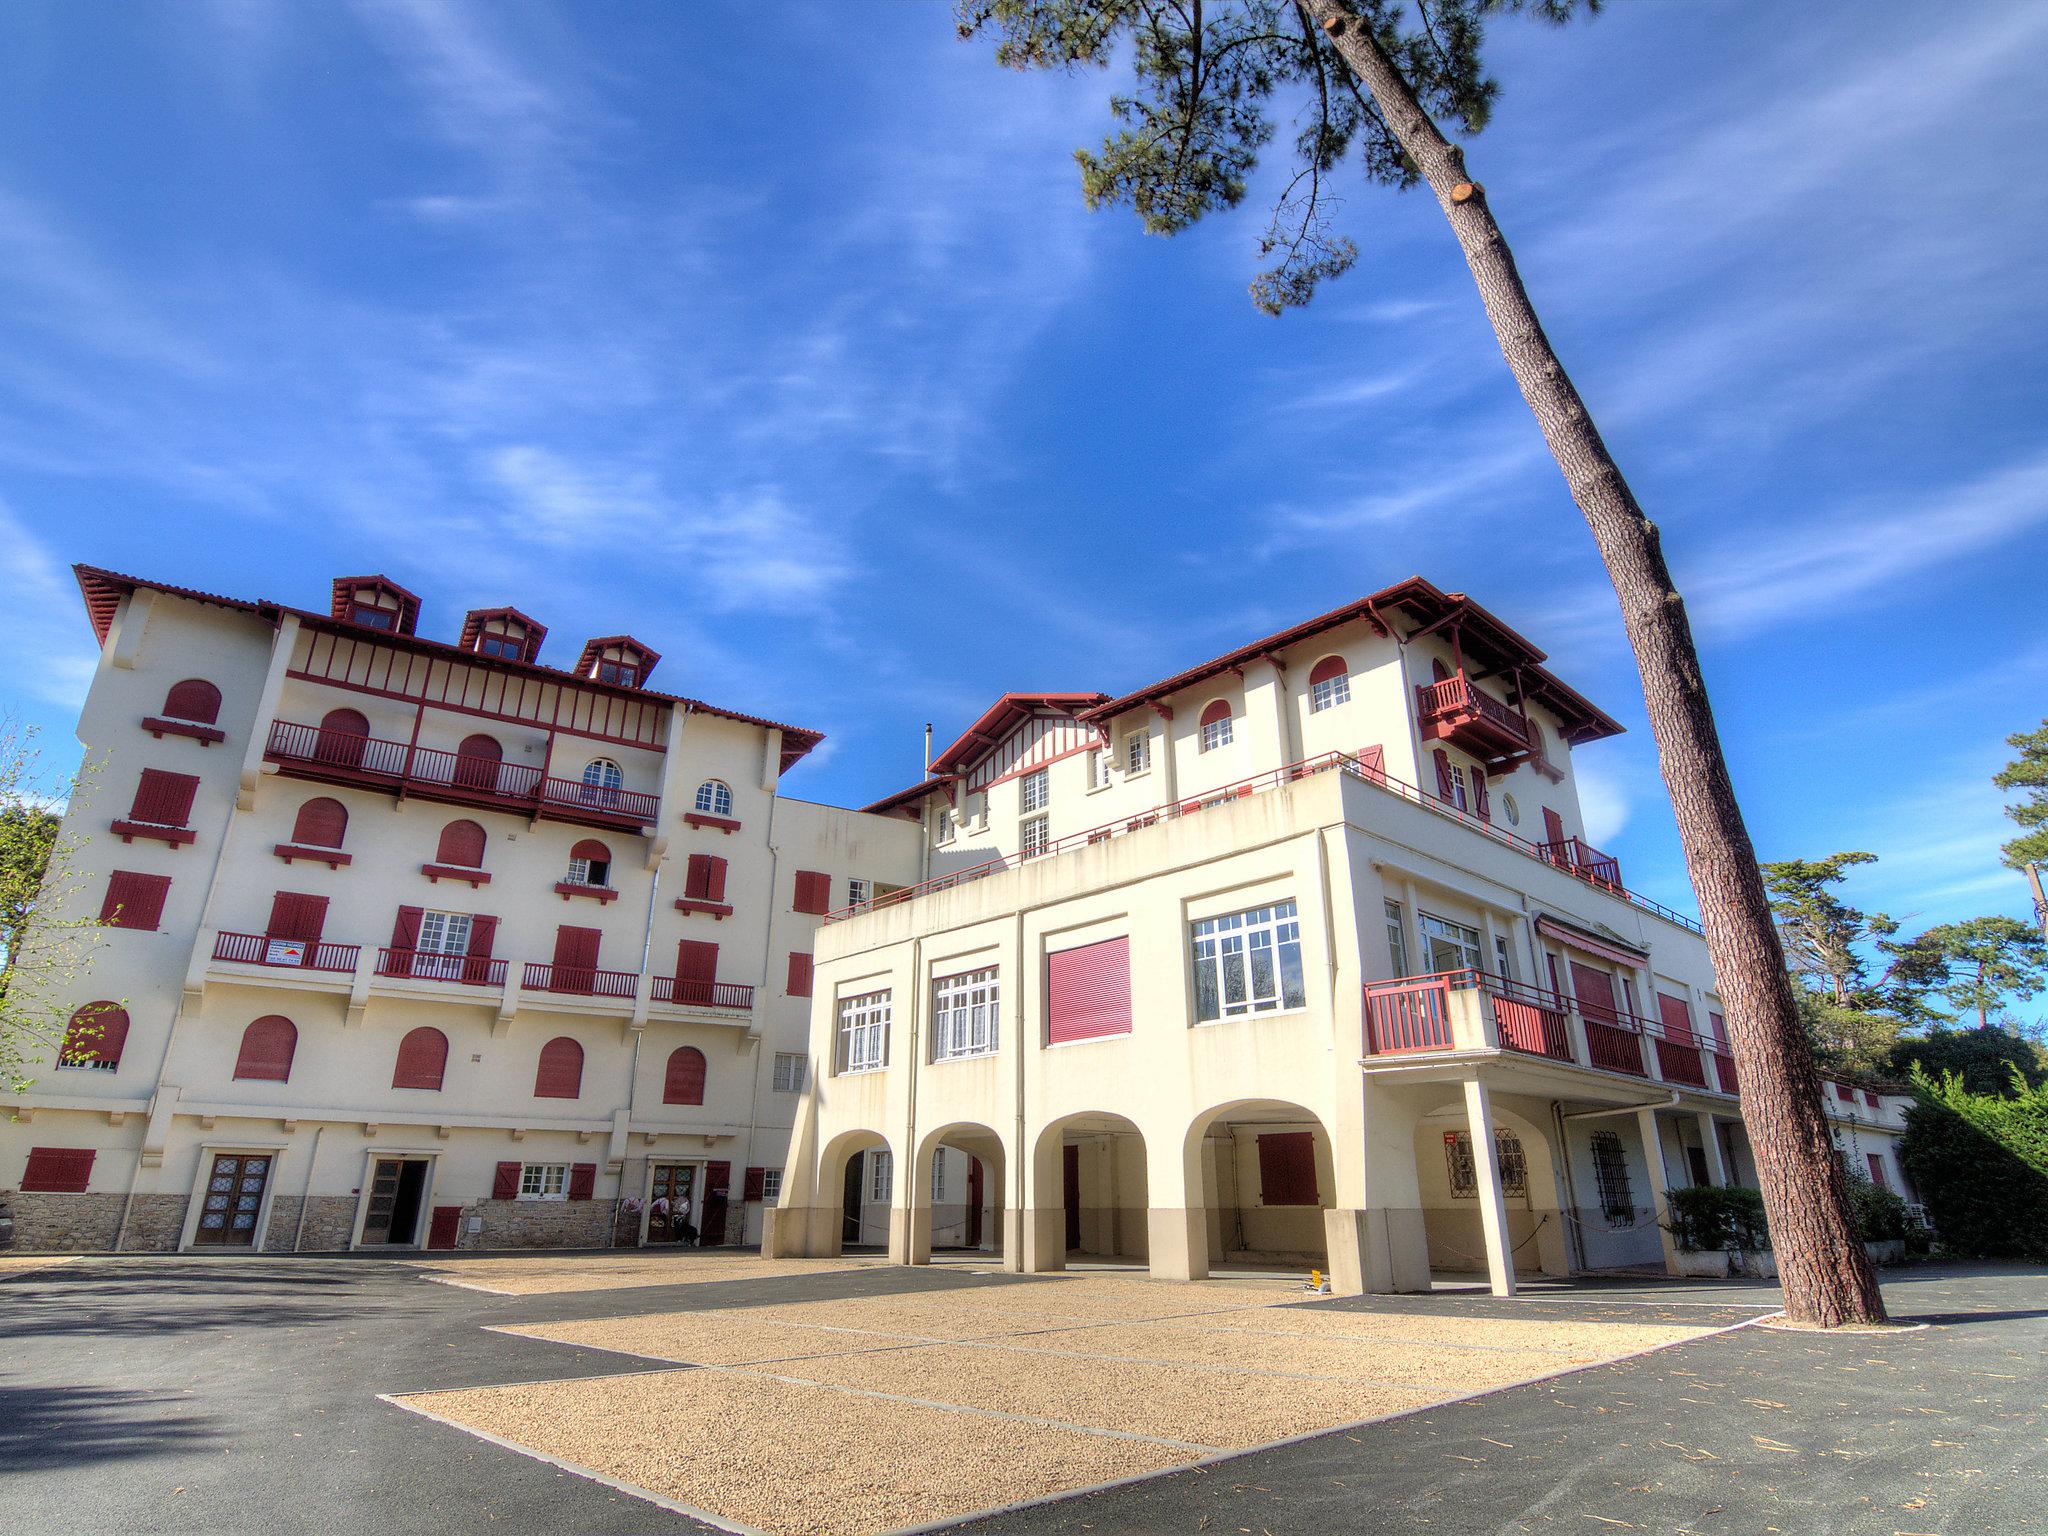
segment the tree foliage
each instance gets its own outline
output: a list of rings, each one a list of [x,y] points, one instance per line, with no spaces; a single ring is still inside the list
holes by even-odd
[[[2035,997],[2048,982],[2048,941],[2035,929],[2008,916],[1994,915],[1934,926],[1909,941],[1884,940],[1880,945],[1891,958],[1890,974],[1898,988],[1945,1001],[1957,1014],[1975,1012],[1981,1028],[2008,998],[2024,1001]]]
[[[1075,152],[1089,207],[1128,205],[1151,233],[1170,235],[1241,203],[1262,154],[1277,136],[1276,113],[1291,110],[1290,167],[1273,200],[1260,251],[1271,262],[1250,284],[1254,303],[1271,315],[1309,303],[1322,281],[1342,275],[1357,261],[1357,243],[1335,227],[1342,202],[1336,177],[1349,164],[1367,185],[1411,188],[1420,175],[1373,99],[1294,0],[957,0],[960,35],[994,34],[998,62],[1013,69],[1107,67],[1127,50],[1134,88],[1109,99],[1115,126],[1098,149]],[[1424,109],[1441,124],[1470,135],[1485,128],[1499,89],[1480,58],[1487,20],[1503,12],[1525,12],[1556,23],[1599,9],[1599,0],[1416,0],[1412,10],[1386,0],[1365,0],[1351,7],[1403,74]]]
[[[1866,986],[1866,962],[1855,946],[1871,941],[1877,931],[1871,919],[1841,898],[1835,890],[1853,867],[1877,863],[1877,856],[1867,851],[1836,852],[1824,859],[1767,862],[1760,865],[1790,971],[1806,985],[1824,990],[1835,1004],[1845,1006]]]
[[[2036,729],[2011,735],[2006,741],[2020,754],[1993,778],[1994,785],[2006,791],[2019,790],[2026,792],[2018,804],[2006,806],[2005,814],[2025,830],[2000,848],[2006,866],[2020,870],[2031,864],[2048,865],[2048,718]]]
[[[98,940],[100,926],[95,919],[79,915],[75,849],[63,838],[57,804],[84,793],[92,776],[84,770],[69,785],[56,782],[43,766],[34,729],[0,719],[0,1086],[17,1091],[27,1086],[30,1058],[48,1058],[61,1042],[69,1016],[63,1000]],[[85,1025],[80,1039],[91,1038],[93,1027]]]
[[[1954,1072],[1935,1077],[1916,1068],[1913,1077],[1917,1101],[1909,1111],[1900,1156],[1944,1247],[1971,1257],[2048,1260],[2048,1084],[2030,1087],[2015,1079],[2010,1095],[1996,1097],[1972,1093]]]
[[[1985,1026],[1963,1029],[1933,1028],[1921,1033],[1900,1037],[1890,1048],[1883,1068],[1890,1076],[1909,1077],[1916,1069],[1933,1079],[1954,1075],[1968,1092],[1982,1096],[2003,1097],[2014,1091],[2048,1083],[2048,1049],[2044,1049],[2037,1029],[2031,1032],[1994,1023]]]

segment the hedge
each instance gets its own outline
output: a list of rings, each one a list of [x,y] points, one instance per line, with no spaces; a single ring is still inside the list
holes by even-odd
[[[1969,1257],[2048,1260],[2048,1085],[2030,1087],[2015,1073],[2013,1098],[1970,1093],[1956,1072],[1934,1079],[1915,1067],[1912,1076],[1917,1100],[1909,1110],[1900,1156],[1943,1246]]]

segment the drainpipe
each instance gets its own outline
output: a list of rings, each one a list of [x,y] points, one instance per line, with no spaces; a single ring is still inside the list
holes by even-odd
[[[767,826],[764,835],[769,858],[769,899],[764,931],[764,950],[757,999],[766,999],[772,974],[773,938],[779,870],[779,848],[775,841],[775,820],[780,798],[779,787],[771,792]],[[750,1092],[748,1124],[744,1138],[741,1177],[742,1237],[744,1243],[744,1214],[745,1170],[753,1166],[752,1159],[761,1111],[761,1073],[765,1053],[761,1045],[761,1032],[757,1026],[754,1032],[752,1082]],[[807,1064],[806,1073],[807,1090],[814,1066]],[[808,1009],[805,1039],[808,1045]]]

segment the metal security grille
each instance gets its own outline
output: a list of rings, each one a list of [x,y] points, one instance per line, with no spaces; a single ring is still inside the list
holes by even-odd
[[[1596,1185],[1603,1215],[1613,1227],[1634,1226],[1635,1212],[1626,1161],[1618,1133],[1601,1130],[1592,1134],[1591,1145]]]
[[[1525,1198],[1527,1194],[1527,1166],[1525,1150],[1515,1133],[1498,1128],[1495,1134],[1496,1162],[1503,1196]],[[1455,1198],[1476,1198],[1478,1191],[1471,1139],[1468,1131],[1445,1132],[1444,1141],[1451,1194]]]

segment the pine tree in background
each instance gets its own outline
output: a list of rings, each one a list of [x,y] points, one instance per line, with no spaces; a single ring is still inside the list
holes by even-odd
[[[961,35],[995,34],[998,62],[1016,68],[1130,67],[1132,84],[1109,101],[1117,126],[1098,151],[1077,153],[1089,205],[1130,204],[1151,232],[1171,235],[1243,200],[1248,176],[1275,132],[1267,113],[1277,95],[1303,108],[1292,168],[1260,244],[1273,263],[1252,282],[1253,301],[1272,314],[1304,304],[1356,261],[1356,243],[1333,228],[1332,183],[1349,158],[1371,183],[1403,189],[1425,183],[1450,223],[1507,363],[1589,526],[1619,598],[1723,1001],[1790,1317],[1823,1326],[1883,1318],[1876,1276],[1856,1233],[1815,1067],[1750,839],[1738,807],[1684,607],[1667,568],[1656,527],[1644,515],[1543,329],[1484,190],[1438,124],[1469,134],[1485,127],[1497,89],[1480,61],[1485,22],[1496,13],[1526,12],[1557,23],[1597,9],[1597,0],[1416,0],[1413,13],[1384,0],[1118,0],[957,0]]]
[[[2041,867],[2048,864],[2048,718],[2039,728],[2007,737],[2008,744],[2018,750],[2019,756],[1992,778],[1995,785],[2004,790],[2022,789],[2028,792],[2020,804],[2007,806],[2005,814],[2026,831],[2002,846],[2001,855],[2007,866],[2025,873],[2031,885],[2037,922],[2044,939],[2048,939],[2048,892],[2044,892]]]

